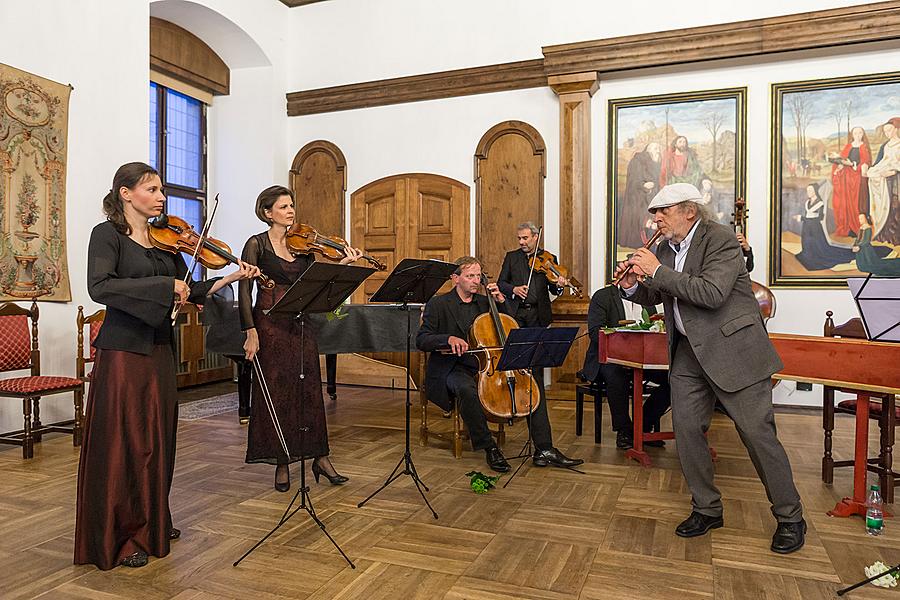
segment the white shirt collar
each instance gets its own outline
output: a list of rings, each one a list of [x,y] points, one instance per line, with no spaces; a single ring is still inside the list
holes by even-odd
[[[691,229],[679,245],[679,249],[676,251],[675,245],[670,239],[668,242],[671,248],[677,253],[686,252],[690,245],[692,238],[696,231],[699,224],[700,224],[700,220],[698,220]]]

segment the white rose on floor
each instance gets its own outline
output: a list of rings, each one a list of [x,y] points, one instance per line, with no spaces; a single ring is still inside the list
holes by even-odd
[[[890,567],[881,561],[876,561],[875,563],[865,568],[865,573],[867,577],[872,577],[880,573],[884,573],[890,569]],[[871,582],[875,586],[888,588],[897,586],[897,580],[893,574],[881,577]]]

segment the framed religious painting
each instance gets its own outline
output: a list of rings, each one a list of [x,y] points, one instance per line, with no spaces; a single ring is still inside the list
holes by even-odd
[[[844,287],[847,277],[870,274],[900,277],[900,100],[900,72],[772,84],[771,220],[770,285],[785,287]]]
[[[724,224],[732,223],[735,200],[745,194],[745,133],[746,87],[609,100],[608,201],[607,277],[611,277],[616,263],[624,259],[636,249],[645,245],[656,230],[647,208],[651,200],[662,187],[670,183],[686,182],[695,185],[708,202],[707,208],[712,218]]]

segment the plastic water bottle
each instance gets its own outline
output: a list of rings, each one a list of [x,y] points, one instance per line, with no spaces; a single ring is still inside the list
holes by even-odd
[[[877,536],[881,534],[883,530],[883,504],[878,485],[872,485],[867,498],[866,525],[866,530],[869,535]]]

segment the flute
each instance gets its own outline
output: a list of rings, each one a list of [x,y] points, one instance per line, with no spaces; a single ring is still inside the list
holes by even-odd
[[[612,283],[614,285],[619,285],[621,281],[632,269],[634,265],[630,263],[620,275],[614,279]],[[662,234],[661,230],[657,229],[653,236],[650,239],[644,246],[645,249],[648,249],[655,244]]]

